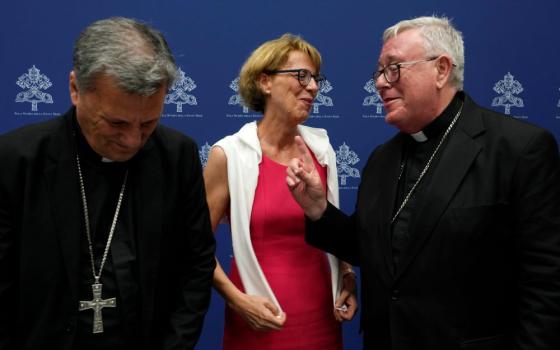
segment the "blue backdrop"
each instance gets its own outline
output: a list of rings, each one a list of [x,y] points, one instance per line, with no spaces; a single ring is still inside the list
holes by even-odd
[[[45,1],[29,0],[5,2],[0,17],[1,40],[0,71],[0,133],[31,123],[42,121],[65,112],[70,105],[68,82],[73,44],[80,30],[95,20],[112,16],[125,16],[145,20],[165,33],[184,76],[168,94],[162,122],[184,132],[198,141],[203,161],[210,145],[225,135],[235,132],[243,124],[261,116],[240,107],[236,81],[240,67],[251,51],[264,42],[287,32],[301,35],[319,49],[325,61],[322,70],[329,80],[321,91],[307,124],[327,128],[338,156],[342,209],[352,212],[362,167],[371,150],[396,132],[383,121],[384,111],[370,79],[381,47],[381,35],[384,28],[406,18],[432,14],[447,15],[464,34],[466,58],[465,89],[479,104],[547,128],[560,140],[560,50],[556,24],[560,13],[560,2],[553,0],[472,0],[468,1],[412,0],[379,1],[375,0],[350,0],[282,1],[260,0],[241,1],[199,0]],[[222,337],[224,304],[219,295],[214,294],[198,349],[219,349]],[[217,233],[219,258],[227,269],[231,256],[231,244],[228,230],[222,227]],[[346,349],[360,349],[361,343],[357,319],[344,325]]]

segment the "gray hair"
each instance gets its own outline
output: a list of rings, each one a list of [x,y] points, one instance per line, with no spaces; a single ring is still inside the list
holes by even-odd
[[[80,35],[75,44],[73,54],[73,62],[78,88],[84,91],[95,89],[95,79],[103,74],[113,77],[120,88],[129,93],[145,96],[150,96],[163,86],[170,88],[177,74],[177,69],[174,58],[166,41],[161,33],[147,25],[132,19],[115,17],[95,22],[86,28]]]
[[[389,39],[405,31],[418,28],[424,39],[426,55],[430,56],[437,56],[445,53],[450,55],[455,66],[451,73],[451,78],[450,83],[459,90],[463,90],[464,76],[464,44],[461,32],[454,28],[449,19],[445,17],[427,16],[429,17],[419,17],[408,20],[404,20],[384,30],[383,39],[384,44]]]

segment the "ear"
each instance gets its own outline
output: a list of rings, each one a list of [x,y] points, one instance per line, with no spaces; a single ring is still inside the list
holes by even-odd
[[[258,79],[258,84],[261,90],[264,95],[270,95],[271,89],[272,80],[270,76],[264,73],[261,73]]]
[[[436,84],[437,88],[440,89],[447,85],[450,78],[453,67],[453,63],[451,58],[447,55],[443,55],[437,59],[436,64],[437,73]]]
[[[79,98],[79,93],[76,76],[74,71],[71,71],[69,77],[69,84],[70,96],[72,104],[75,106],[78,104]]]

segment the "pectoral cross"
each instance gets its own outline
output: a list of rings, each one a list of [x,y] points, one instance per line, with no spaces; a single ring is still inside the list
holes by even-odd
[[[79,301],[79,311],[94,309],[93,328],[93,333],[103,333],[103,328],[102,309],[106,307],[116,307],[116,298],[102,299],[102,283],[94,283],[92,285],[93,299],[90,301]]]

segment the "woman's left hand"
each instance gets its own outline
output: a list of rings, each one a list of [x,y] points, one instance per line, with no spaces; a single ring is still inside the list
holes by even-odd
[[[356,284],[355,275],[351,273],[347,274],[343,277],[343,284],[341,292],[335,303],[334,314],[336,320],[340,322],[344,321],[348,321],[352,319],[357,311],[358,307],[357,299],[355,294]]]

